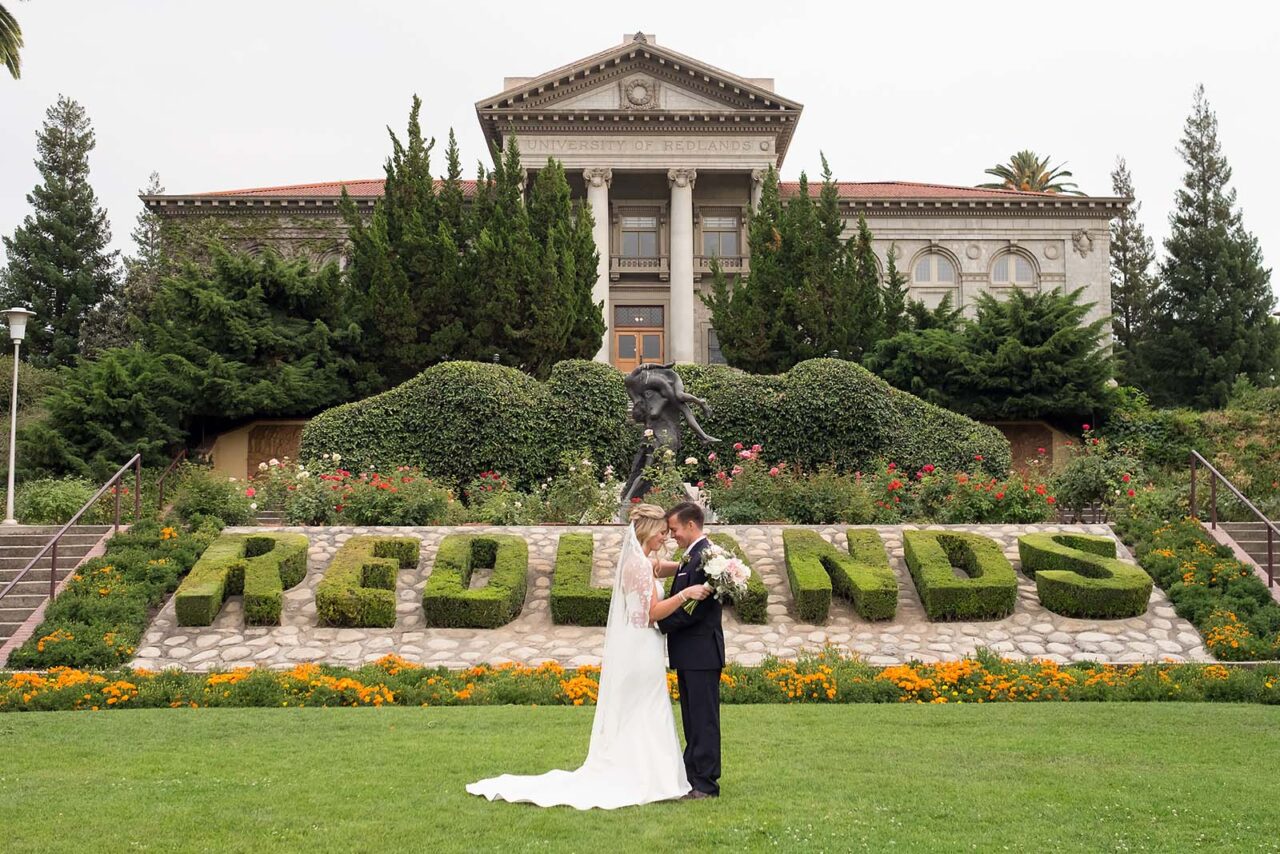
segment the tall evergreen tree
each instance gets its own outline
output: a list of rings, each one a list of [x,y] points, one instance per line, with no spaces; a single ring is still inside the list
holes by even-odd
[[[873,247],[873,237],[864,217],[860,214],[858,218],[857,231],[851,239],[847,260],[852,266],[852,292],[847,311],[852,327],[846,343],[850,359],[858,360],[883,337],[885,330],[885,303],[883,289]]]
[[[107,217],[89,183],[88,156],[96,144],[93,129],[82,105],[62,95],[48,110],[42,130],[37,133],[37,166],[43,180],[26,197],[33,211],[4,243],[10,260],[0,296],[9,305],[26,304],[37,314],[28,331],[26,348],[33,363],[45,367],[72,363],[79,349],[81,327],[95,306],[111,297],[117,286],[117,252],[108,250],[111,237]]]
[[[162,243],[162,217],[144,205],[138,213],[132,235],[136,253],[123,259],[125,273],[123,283],[116,293],[96,306],[81,329],[80,354],[91,359],[105,349],[128,346],[137,337],[146,318],[161,277],[171,270],[171,263]],[[166,192],[157,172],[151,172],[147,186],[139,190],[140,195],[159,195]]]
[[[1142,345],[1150,333],[1152,289],[1154,282],[1150,271],[1155,260],[1152,240],[1147,236],[1139,218],[1141,204],[1137,201],[1131,175],[1124,158],[1119,158],[1111,174],[1113,195],[1120,197],[1135,198],[1134,202],[1112,221],[1110,228],[1112,323],[1118,372],[1123,382],[1130,384],[1139,382],[1142,374],[1139,358]]]
[[[908,281],[905,275],[898,270],[896,264],[896,244],[891,246],[887,255],[883,296],[884,314],[884,337],[891,337],[906,329],[909,322],[907,313],[908,297]]]
[[[701,297],[712,313],[712,321],[728,363],[758,373],[784,372],[799,361],[836,352],[846,358],[857,359],[882,334],[884,309],[870,231],[862,220],[856,233],[844,239],[836,182],[824,156],[822,187],[815,204],[805,173],[800,176],[798,193],[784,204],[779,197],[776,172],[767,172],[758,207],[751,213],[748,231],[751,254],[751,273],[730,282],[714,264],[711,286]]]
[[[286,261],[270,252],[259,258],[241,253],[233,254],[214,246],[210,264],[188,263],[161,281],[143,339],[152,353],[183,358],[199,379],[193,387],[191,418],[216,422],[249,416],[304,416],[350,399],[358,372],[353,354],[360,329],[347,318],[348,294],[336,263],[316,271],[306,259]]]
[[[1193,109],[1185,124],[1179,152],[1188,166],[1170,218],[1171,232],[1164,244],[1166,255],[1153,299],[1153,335],[1143,349],[1148,389],[1154,403],[1189,405],[1204,408],[1224,405],[1235,380],[1242,376],[1261,386],[1274,382],[1280,343],[1280,330],[1270,315],[1276,304],[1256,238],[1246,230],[1230,181],[1232,173],[1219,143],[1217,120],[1200,85],[1195,91]]]

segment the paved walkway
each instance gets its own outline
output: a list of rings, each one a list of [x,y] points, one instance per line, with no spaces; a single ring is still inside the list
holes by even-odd
[[[309,571],[303,582],[286,593],[281,627],[244,627],[241,597],[232,597],[210,628],[178,628],[171,598],[145,634],[133,665],[150,668],[179,667],[202,671],[254,664],[285,669],[305,660],[354,665],[394,652],[414,662],[458,668],[480,663],[557,661],[570,666],[599,663],[604,629],[554,625],[549,616],[549,591],[558,537],[571,530],[595,532],[595,584],[608,583],[621,540],[622,528],[541,526],[524,528],[283,528],[306,534],[311,541]],[[848,605],[836,599],[826,626],[806,625],[794,620],[783,558],[781,526],[711,526],[734,535],[769,588],[768,624],[743,625],[728,608],[723,619],[729,660],[754,665],[769,653],[785,658],[830,644],[877,664],[960,659],[984,646],[1008,658],[1045,657],[1059,662],[1100,660],[1122,663],[1165,660],[1213,661],[1193,625],[1177,616],[1165,595],[1157,586],[1144,616],[1121,620],[1077,620],[1053,614],[1038,605],[1034,582],[1018,573],[1019,597],[1014,615],[996,621],[936,623],[927,620],[903,560],[902,526],[876,527],[890,553],[899,584],[898,615],[889,623],[871,623],[857,616]],[[521,615],[499,629],[427,629],[420,600],[439,542],[447,533],[493,531],[522,534],[529,543],[530,587]],[[380,629],[317,627],[313,591],[337,548],[351,536],[366,533],[413,535],[424,540],[420,566],[400,572],[396,627]],[[998,540],[1015,567],[1019,565],[1016,542],[1018,533],[1071,531],[1115,536],[1106,525],[930,526],[978,532]],[[846,548],[844,526],[813,526],[839,549]],[[1131,558],[1122,543],[1118,545],[1122,558]]]

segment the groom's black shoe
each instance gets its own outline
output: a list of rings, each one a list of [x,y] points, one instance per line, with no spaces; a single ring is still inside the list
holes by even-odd
[[[695,789],[691,789],[689,792],[682,796],[682,800],[706,799],[707,798],[718,797],[718,795]]]

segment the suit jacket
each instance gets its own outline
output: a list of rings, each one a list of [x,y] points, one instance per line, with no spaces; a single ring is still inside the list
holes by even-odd
[[[670,666],[678,670],[721,670],[725,664],[725,647],[722,626],[722,604],[712,596],[698,602],[691,615],[681,607],[657,623],[659,630],[667,636]],[[703,570],[704,557],[710,541],[703,539],[689,551],[689,560],[676,572],[671,589],[672,596],[688,586],[705,582],[706,576]]]

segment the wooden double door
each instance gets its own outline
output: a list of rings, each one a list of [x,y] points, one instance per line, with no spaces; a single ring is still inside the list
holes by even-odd
[[[665,358],[665,333],[663,328],[614,328],[613,333],[613,363],[621,371],[628,373],[642,363],[662,363]]]

